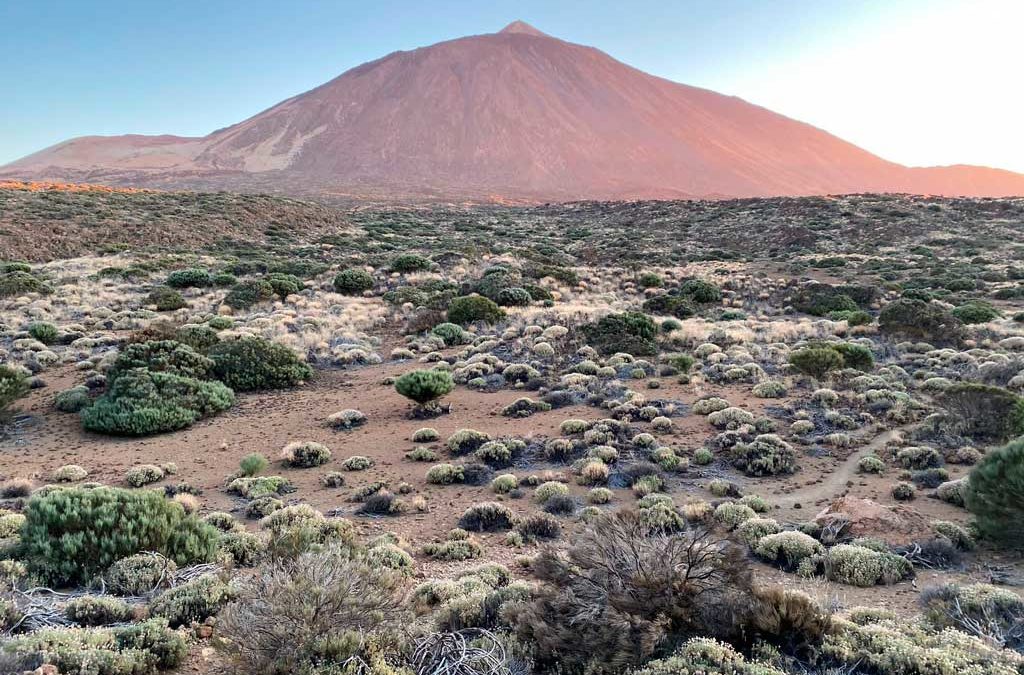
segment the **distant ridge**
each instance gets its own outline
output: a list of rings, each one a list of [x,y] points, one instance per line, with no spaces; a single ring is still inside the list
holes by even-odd
[[[0,178],[167,188],[254,190],[298,194],[532,200],[781,196],[867,192],[899,192],[956,196],[1024,196],[1024,175],[972,165],[914,169],[887,161],[819,129],[733,97],[651,76],[616,60],[599,50],[556,39],[519,20],[497,33],[467,37],[409,51],[400,51],[357,67],[312,90],[286,100],[242,122],[197,139],[174,136],[88,136],[65,141],[0,168]]]

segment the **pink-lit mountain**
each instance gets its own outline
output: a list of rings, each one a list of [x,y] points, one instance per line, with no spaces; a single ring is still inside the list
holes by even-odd
[[[330,82],[205,137],[148,136],[84,137],[63,142],[0,168],[0,177],[163,187],[195,187],[355,194],[361,192],[512,199],[647,198],[795,195],[862,192],[894,192],[978,196],[1024,195],[1024,174],[973,166],[910,168],[887,161],[819,129],[733,97],[651,76],[616,60],[596,49],[555,39],[519,21],[498,33],[468,37],[389,55],[350,70]]]

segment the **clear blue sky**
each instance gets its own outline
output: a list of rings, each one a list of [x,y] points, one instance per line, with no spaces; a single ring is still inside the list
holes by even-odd
[[[288,97],[314,87],[352,67],[395,50],[409,49],[464,35],[495,31],[517,18],[557,37],[598,47],[621,60],[653,74],[738,96],[824,128],[889,159],[911,164],[979,163],[1024,171],[1024,88],[1020,87],[1024,50],[1019,32],[1024,18],[1024,0],[638,0],[631,2],[529,0],[480,2],[380,0],[373,2],[250,0],[244,1],[0,0],[0,164],[70,137],[89,134],[150,133],[200,135],[241,120]]]

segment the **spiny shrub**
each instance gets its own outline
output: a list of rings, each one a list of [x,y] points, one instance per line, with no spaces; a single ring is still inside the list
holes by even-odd
[[[426,474],[425,479],[428,483],[442,485],[446,485],[463,482],[465,480],[463,467],[450,464],[439,464],[430,468]]]
[[[53,290],[41,280],[29,272],[21,270],[15,270],[10,272],[0,273],[0,298],[14,297],[31,293],[48,294]]]
[[[165,473],[160,466],[149,464],[135,466],[131,468],[126,472],[125,481],[129,486],[137,488],[160,481],[164,477]]]
[[[61,412],[72,413],[77,413],[92,403],[92,399],[89,393],[88,387],[81,385],[76,386],[58,393],[54,400],[54,407]]]
[[[218,534],[213,527],[184,512],[181,506],[154,492],[99,487],[95,488],[61,488],[30,499],[25,510],[26,521],[22,531],[23,556],[33,571],[56,584],[81,582],[104,570],[116,561],[142,551],[157,551],[181,564],[213,560]]]
[[[482,546],[464,530],[460,529],[451,530],[443,541],[429,543],[423,547],[423,553],[432,558],[440,560],[453,561],[465,560],[479,557],[483,552]]]
[[[936,396],[937,402],[947,410],[961,425],[960,433],[974,437],[1003,441],[1024,434],[1024,398],[1002,388],[973,382],[955,384],[946,388]]]
[[[459,527],[465,530],[479,532],[505,530],[511,529],[514,523],[514,516],[509,508],[496,502],[484,502],[469,506],[459,520]]]
[[[275,273],[267,275],[266,280],[272,288],[274,293],[280,300],[284,301],[289,295],[296,294],[302,291],[304,287],[303,282],[297,277],[291,274]]]
[[[793,473],[796,469],[796,453],[792,447],[775,434],[763,434],[758,436],[750,443],[741,443],[735,446],[731,452],[731,458],[733,465],[742,470],[749,476],[766,476]]]
[[[449,451],[454,455],[459,456],[474,452],[491,439],[488,434],[471,429],[460,429],[451,435],[447,440],[446,444]]]
[[[997,318],[1002,314],[994,306],[987,302],[981,301],[971,301],[958,306],[949,313],[964,324],[974,324],[985,323]]]
[[[1018,440],[988,453],[970,473],[964,497],[965,505],[975,515],[979,529],[985,536],[1012,546],[1024,546],[1024,500],[1020,499],[1024,492],[1024,440]]]
[[[304,468],[310,468],[323,465],[331,459],[331,451],[321,443],[296,441],[286,445],[281,452],[281,459],[291,467]]]
[[[205,574],[165,591],[150,604],[150,612],[152,616],[165,618],[171,627],[176,627],[202,621],[215,614],[232,598],[231,588],[215,574]]]
[[[820,542],[805,533],[794,531],[787,531],[763,536],[758,541],[754,551],[761,558],[770,563],[779,565],[785,569],[794,570],[807,558],[824,553],[824,548]]]
[[[204,381],[163,372],[153,372],[147,369],[137,368],[126,372],[115,380],[105,393],[80,413],[85,429],[115,435],[139,436],[160,433],[186,428],[198,420],[227,410],[234,402],[234,392],[221,383]]]
[[[913,568],[911,563],[902,557],[891,553],[875,551],[864,547],[845,544],[840,544],[829,549],[824,560],[825,575],[829,579],[838,583],[864,587],[874,586],[879,583],[893,584],[913,575]]]
[[[927,588],[921,594],[920,601],[925,619],[937,630],[952,628],[990,641],[999,646],[1019,650],[1024,644],[1024,632],[1020,629],[1024,620],[1024,599],[1010,590],[987,584],[973,584],[967,585],[946,584]]]
[[[868,455],[858,460],[858,470],[863,473],[878,474],[884,473],[886,466],[883,460],[874,455]]]
[[[879,316],[879,330],[884,334],[892,334],[937,343],[958,342],[964,334],[961,321],[938,305],[916,299],[901,299],[885,305]]]
[[[177,570],[177,566],[173,560],[154,552],[144,552],[121,558],[115,562],[103,573],[102,577],[108,591],[116,595],[134,596],[148,593],[163,584],[169,584],[173,573]]]
[[[66,604],[64,610],[67,617],[77,624],[84,626],[99,626],[124,622],[130,619],[132,615],[131,609],[124,601],[117,598],[100,596],[91,596],[87,595],[74,598]]]
[[[549,540],[559,538],[561,531],[561,527],[556,518],[546,513],[533,513],[521,519],[515,526],[515,531],[528,541],[539,539]]]
[[[454,323],[446,323],[435,325],[431,330],[431,334],[442,339],[447,347],[451,347],[463,344],[466,340],[466,333],[461,326]]]
[[[367,457],[355,455],[346,459],[342,464],[342,467],[347,471],[363,471],[372,467],[374,463],[373,460]]]
[[[404,253],[395,257],[392,261],[390,266],[392,271],[396,272],[405,273],[427,270],[432,266],[430,260],[420,255],[412,253]]]
[[[481,295],[471,295],[455,298],[450,304],[447,313],[448,321],[454,324],[464,325],[480,321],[488,323],[495,323],[505,317],[504,311],[493,301]]]
[[[373,288],[374,284],[373,278],[369,273],[364,270],[356,268],[351,268],[342,271],[334,277],[333,284],[335,290],[339,293],[347,295],[356,295]]]
[[[610,314],[593,323],[584,325],[582,329],[588,344],[599,352],[607,355],[623,352],[636,356],[649,356],[657,353],[657,327],[653,320],[645,314],[637,312],[628,312],[619,314]]]
[[[209,355],[213,362],[213,375],[235,391],[248,391],[291,387],[311,378],[312,372],[310,366],[301,361],[293,350],[284,345],[256,337],[249,337],[236,340],[222,342],[211,348]]]

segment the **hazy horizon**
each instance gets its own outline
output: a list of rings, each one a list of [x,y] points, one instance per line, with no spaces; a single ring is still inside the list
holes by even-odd
[[[1024,46],[1011,35],[1024,20],[1024,5],[1011,0],[860,2],[817,3],[793,0],[772,6],[748,1],[665,3],[641,2],[628,9],[595,7],[588,3],[497,2],[484,7],[451,1],[424,6],[395,0],[369,9],[348,3],[306,2],[287,7],[261,0],[237,8],[226,3],[180,3],[172,7],[139,7],[120,0],[87,7],[69,1],[0,6],[1,57],[11,65],[0,77],[8,103],[0,133],[0,165],[76,136],[138,133],[200,136],[247,118],[268,107],[321,84],[358,65],[397,50],[407,50],[466,35],[494,32],[518,18],[560,39],[595,46],[631,66],[668,79],[733,95],[828,131],[886,159],[913,166],[976,164],[1024,172],[1024,136],[1018,129],[1024,94],[1012,85],[1010,66],[1024,62]]]

